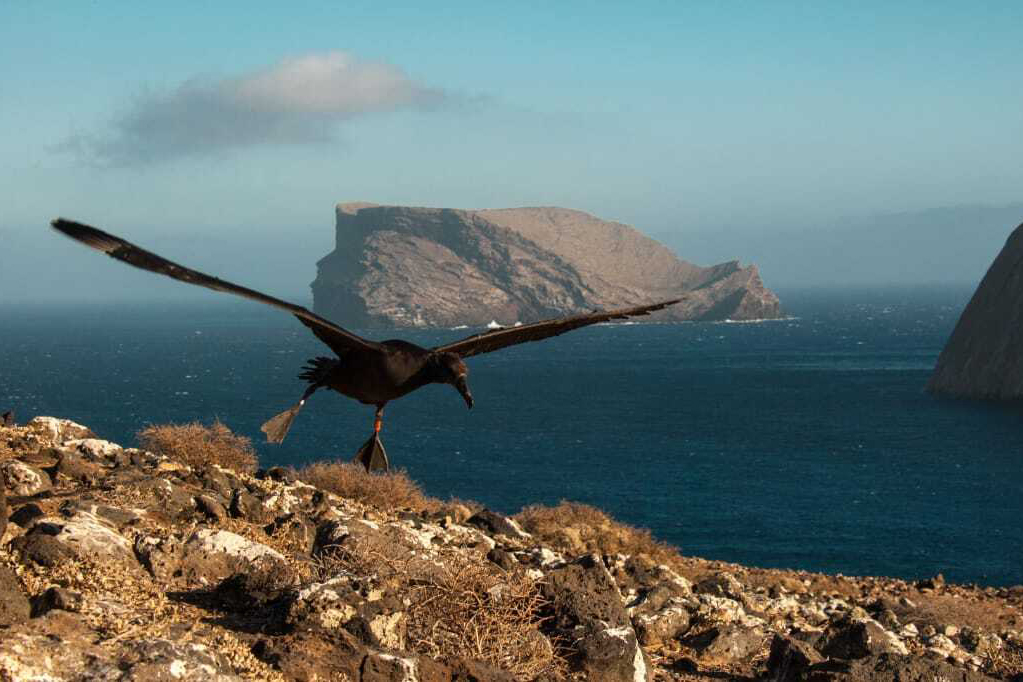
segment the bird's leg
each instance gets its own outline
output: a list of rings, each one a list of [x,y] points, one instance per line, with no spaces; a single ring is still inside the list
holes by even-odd
[[[364,445],[360,448],[353,460],[360,463],[369,471],[379,470],[388,472],[389,462],[386,453],[379,438],[379,434],[382,428],[382,417],[384,405],[377,405],[374,423],[374,432]]]

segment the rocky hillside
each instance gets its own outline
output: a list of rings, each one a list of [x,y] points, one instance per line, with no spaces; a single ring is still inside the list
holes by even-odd
[[[337,205],[337,249],[319,261],[317,279],[313,282],[314,308],[321,315],[354,326],[435,326],[484,325],[493,320],[506,324],[526,322],[587,310],[635,305],[684,295],[685,301],[650,318],[663,321],[775,318],[781,313],[777,297],[763,285],[755,265],[742,267],[735,261],[704,268],[679,260],[664,246],[626,225],[603,221],[582,212],[556,208],[529,208],[471,211],[351,203]]]
[[[345,680],[380,681],[617,680],[958,680],[1018,679],[1023,670],[1023,590],[954,587],[937,578],[920,583],[756,569],[686,558],[588,507],[531,508],[512,519],[457,501],[374,506],[313,487],[283,468],[247,474],[208,464],[194,468],[160,455],[97,439],[87,428],[66,420],[38,417],[23,427],[0,427],[0,469],[7,497],[0,505],[0,680]],[[395,485],[389,476],[367,476],[363,485]]]
[[[934,393],[958,397],[1006,400],[1023,399],[1023,271],[1023,225],[1019,225],[1010,236],[970,300],[940,356],[927,388]]]

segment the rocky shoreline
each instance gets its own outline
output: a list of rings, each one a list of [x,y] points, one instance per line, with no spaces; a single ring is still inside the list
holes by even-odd
[[[631,530],[594,513],[565,518],[552,530],[527,510],[512,519],[456,500],[425,509],[370,506],[311,486],[283,468],[246,474],[216,466],[191,467],[171,458],[99,439],[87,428],[67,420],[39,416],[24,426],[0,426],[0,467],[6,495],[0,507],[0,680],[510,680],[514,679],[663,680],[1023,680],[1023,589],[947,585],[940,577],[918,583],[751,568],[687,557],[653,543],[628,544]]]

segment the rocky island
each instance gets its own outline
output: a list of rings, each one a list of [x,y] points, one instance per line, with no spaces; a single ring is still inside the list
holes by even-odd
[[[780,316],[779,299],[765,287],[755,265],[743,267],[736,260],[705,268],[678,259],[670,250],[627,225],[604,221],[583,212],[552,207],[485,210],[460,210],[347,203],[336,206],[336,249],[318,262],[318,274],[312,285],[315,311],[329,319],[360,327],[484,325],[492,321],[507,325],[591,310],[630,306],[684,295],[684,302],[651,316],[655,321],[768,319]]]
[[[1019,225],[1011,234],[970,300],[940,356],[928,386],[930,392],[954,397],[1001,400],[1017,400],[1023,398],[1023,225]]]
[[[540,680],[651,682],[655,680],[830,680],[949,681],[1018,680],[1023,672],[1023,588],[988,588],[948,585],[939,577],[918,582],[759,569],[683,556],[642,531],[615,522],[592,507],[567,503],[554,508],[531,507],[510,518],[467,501],[427,499],[403,474],[372,475],[346,464],[320,463],[303,468],[258,470],[252,454],[223,458],[214,447],[186,459],[99,439],[86,427],[64,419],[37,417],[24,426],[0,426],[0,680],[326,680],[426,682]],[[232,447],[245,442],[218,423],[214,436]],[[171,430],[179,440],[203,436],[201,424]]]

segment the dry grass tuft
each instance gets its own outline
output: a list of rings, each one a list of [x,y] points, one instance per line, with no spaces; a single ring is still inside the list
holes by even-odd
[[[419,513],[431,513],[441,508],[441,502],[424,494],[416,482],[409,478],[403,469],[384,473],[369,473],[361,465],[336,461],[317,461],[298,469],[296,474],[299,479],[322,490],[384,510],[409,509]]]
[[[407,604],[407,634],[410,650],[437,660],[450,660],[458,657],[477,660],[508,672],[520,680],[565,679],[568,664],[548,638],[541,633],[547,602],[542,595],[540,582],[521,571],[505,573],[486,563],[455,551],[444,552],[442,556],[433,558],[410,556],[405,548],[379,537],[361,538],[353,546],[333,548],[317,559],[321,580],[343,571],[362,576],[371,576],[377,585],[392,592]]]
[[[244,473],[253,473],[258,465],[258,460],[249,438],[234,433],[218,419],[208,427],[197,421],[186,424],[171,424],[151,425],[138,432],[136,437],[143,448],[179,461],[193,467],[200,467],[212,464]]]
[[[676,548],[654,539],[649,530],[634,527],[614,520],[598,508],[579,503],[564,501],[554,507],[536,505],[526,507],[514,517],[526,531],[532,534],[545,544],[571,555],[588,553],[637,555],[646,554],[659,561],[669,563],[679,556]]]
[[[544,674],[558,678],[566,665],[547,638],[540,632],[541,614],[546,604],[537,581],[520,571],[509,574],[497,575],[480,562],[454,561],[449,560],[414,588],[412,603],[408,611],[408,631],[411,643],[417,652],[439,659],[457,656],[478,660],[511,673],[520,679],[534,680]]]

